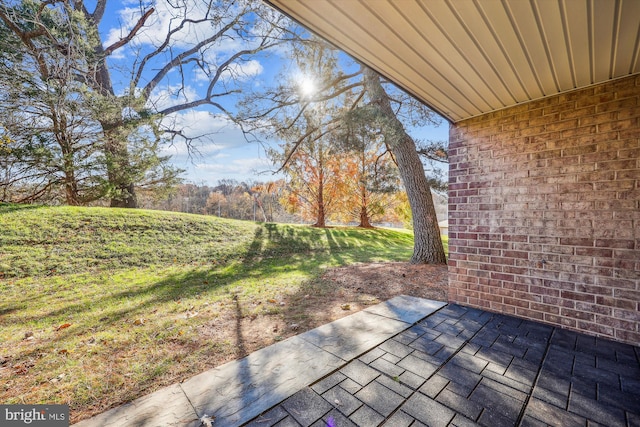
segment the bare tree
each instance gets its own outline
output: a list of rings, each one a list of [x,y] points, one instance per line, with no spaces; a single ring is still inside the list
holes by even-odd
[[[22,45],[22,49],[34,58],[41,82],[54,78],[51,69],[58,64],[57,56],[74,58],[74,80],[83,84],[86,92],[82,94],[85,106],[91,110],[99,127],[109,186],[108,193],[113,207],[136,207],[135,187],[147,174],[136,165],[136,153],[132,153],[132,142],[140,133],[149,138],[167,137],[169,141],[179,140],[191,145],[201,134],[192,135],[181,123],[179,113],[196,109],[213,114],[229,114],[224,102],[229,95],[236,94],[259,65],[255,59],[257,55],[279,45],[291,37],[288,29],[289,21],[258,1],[193,0],[159,0],[153,4],[140,2],[138,9],[126,9],[132,15],[125,17],[121,28],[106,34],[98,31],[107,7],[107,0],[97,0],[92,11],[83,0],[56,0],[45,2],[24,0],[17,5],[7,0],[0,0],[0,20]],[[55,11],[67,24],[68,31],[60,31],[48,18]],[[204,83],[204,89],[199,91],[188,84],[192,75]],[[69,34],[72,30],[76,36],[71,44]],[[33,13],[22,13],[25,7]],[[119,59],[119,55],[126,56],[126,60]]]

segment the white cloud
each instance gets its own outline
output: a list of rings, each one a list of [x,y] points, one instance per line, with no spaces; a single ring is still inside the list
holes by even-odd
[[[175,130],[179,130],[188,137],[201,139],[197,146],[200,147],[213,144],[220,149],[232,148],[244,145],[246,141],[242,132],[233,122],[223,115],[210,113],[202,110],[189,110],[183,112],[169,115],[162,120],[162,127]]]
[[[176,29],[186,16],[191,21],[197,21],[202,19],[210,12],[206,2],[191,1],[183,3],[184,7],[173,7],[169,1],[155,1],[154,10],[145,22],[145,26],[138,31],[130,44],[134,46],[148,45],[157,46],[162,44],[170,31]],[[143,10],[139,7],[124,7],[118,11],[120,27],[110,29],[104,43],[105,47],[116,42],[130,33],[142,16],[148,9]],[[211,35],[213,31],[210,20],[202,22],[188,22],[178,31],[172,37],[175,47],[183,47],[191,46]]]
[[[171,162],[178,167],[186,170],[184,177],[189,181],[214,185],[219,179],[230,178],[240,180],[269,180],[278,178],[268,173],[260,174],[273,169],[271,162],[265,155],[264,148],[260,144],[247,142],[240,129],[223,116],[210,114],[204,111],[191,111],[175,115],[171,126],[179,126],[188,136],[207,135],[193,144],[198,153],[190,152],[184,142],[176,141],[174,145],[163,147],[162,154],[172,156]]]
[[[260,146],[256,144],[245,143],[243,148],[216,150],[210,153],[195,157],[190,159],[184,155],[172,157],[172,163],[178,167],[186,170],[183,176],[187,181],[215,185],[220,179],[235,179],[239,181],[246,181],[250,180],[265,181],[277,179],[282,176],[272,174],[274,168],[271,162],[265,156]]]
[[[195,89],[189,85],[182,87],[176,85],[154,90],[151,94],[148,102],[148,106],[153,107],[157,112],[167,108],[197,100],[199,97]]]
[[[231,64],[231,66],[227,69],[223,75],[223,77],[228,78],[235,78],[240,80],[244,80],[262,73],[264,69],[262,65],[259,61],[255,60],[250,60],[245,62]]]
[[[154,10],[129,44],[121,49],[158,47],[163,44],[170,31],[175,31],[171,36],[171,47],[175,49],[183,49],[190,48],[212,36],[226,25],[239,14],[244,6],[243,2],[235,2],[223,1],[210,3],[205,1],[172,1],[160,0],[153,2]],[[260,42],[260,35],[269,29],[261,20],[256,20],[247,30],[250,37],[242,39],[232,30],[227,32],[227,36],[219,37],[214,44],[205,47],[204,57],[208,60],[214,60],[221,53],[234,53],[240,50],[255,48]],[[133,5],[129,7],[124,7],[117,12],[119,25],[108,30],[103,45],[107,47],[127,36],[134,28],[149,7],[143,8]],[[122,57],[122,52],[116,52]]]
[[[232,80],[239,81],[245,81],[255,76],[262,74],[264,67],[258,60],[253,59],[241,62],[236,62],[229,65],[226,70],[224,70],[221,76],[221,80],[227,82]],[[194,81],[201,83],[210,81],[215,71],[215,67],[212,66],[210,71],[211,77],[200,68],[196,69],[192,77]]]

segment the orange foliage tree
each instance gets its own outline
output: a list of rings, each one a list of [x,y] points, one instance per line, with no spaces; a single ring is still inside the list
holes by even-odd
[[[397,168],[380,132],[358,116],[357,110],[344,115],[345,130],[341,135],[341,144],[348,154],[343,157],[343,161],[345,172],[343,176],[346,192],[343,208],[349,220],[355,220],[359,222],[359,227],[372,228],[372,222],[381,219],[393,202],[392,193],[398,190],[400,183]]]
[[[284,169],[287,176],[285,189],[280,200],[283,205],[291,212],[299,212],[303,220],[314,220],[313,226],[320,227],[325,227],[328,219],[337,216],[340,201],[344,199],[345,187],[343,179],[343,170],[342,159],[336,152],[336,146],[327,137],[318,139],[312,138],[305,143],[300,144],[295,152],[290,158]],[[272,158],[278,157],[282,153],[272,152]]]

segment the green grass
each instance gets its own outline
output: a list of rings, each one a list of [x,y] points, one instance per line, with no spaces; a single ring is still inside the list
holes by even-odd
[[[293,317],[294,309],[289,302],[323,290],[313,288],[314,281],[325,268],[363,262],[409,260],[414,240],[411,232],[383,229],[332,228],[322,229],[293,225],[265,224],[167,212],[97,208],[16,206],[0,204],[0,385],[0,400],[4,403],[69,403],[74,420],[136,397],[155,388],[182,379],[216,363],[242,355],[242,342],[236,331],[217,326],[252,321],[259,316]],[[273,333],[273,340],[282,339],[281,335]]]

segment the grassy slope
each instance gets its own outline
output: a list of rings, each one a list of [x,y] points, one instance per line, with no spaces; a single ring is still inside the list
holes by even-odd
[[[201,369],[201,360],[216,354],[234,353],[234,344],[227,339],[217,340],[215,336],[203,341],[197,329],[225,316],[232,308],[244,316],[278,316],[283,314],[285,296],[298,292],[325,268],[357,262],[408,260],[412,251],[412,234],[385,229],[363,230],[351,228],[315,229],[303,226],[262,224],[167,212],[64,207],[29,207],[0,204],[0,385],[0,403],[70,403],[73,412],[92,411],[132,399],[160,384],[169,383]]]

